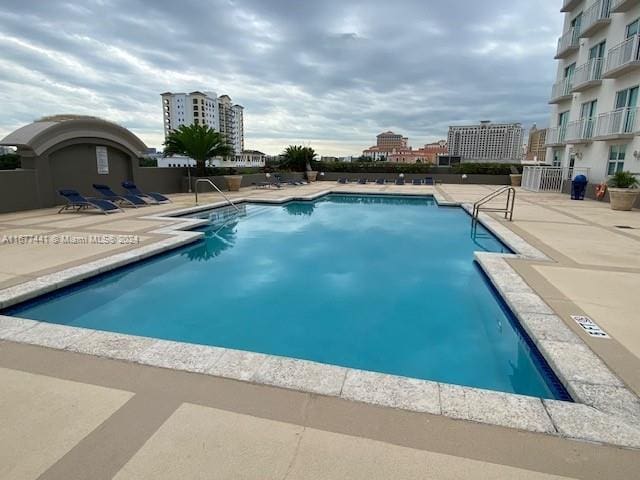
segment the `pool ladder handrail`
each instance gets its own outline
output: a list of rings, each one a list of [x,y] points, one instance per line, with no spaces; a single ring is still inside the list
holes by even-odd
[[[198,185],[201,183],[207,183],[211,185],[227,202],[229,204],[234,207],[237,212],[241,213],[240,209],[209,179],[203,178],[196,179],[195,188],[195,202],[198,206]]]
[[[515,188],[511,186],[503,186],[478,200],[473,205],[472,217],[474,221],[477,220],[481,210],[488,212],[497,212],[504,213],[504,218],[512,221],[516,192]],[[507,193],[506,203],[504,208],[481,208],[483,205],[497,197],[505,193]]]

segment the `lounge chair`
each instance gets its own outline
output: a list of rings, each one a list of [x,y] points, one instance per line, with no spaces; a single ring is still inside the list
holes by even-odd
[[[68,210],[72,210],[76,212],[87,209],[96,209],[105,214],[121,211],[123,210],[112,202],[108,200],[85,197],[75,190],[69,189],[63,189],[58,191],[59,194],[66,199],[68,203],[59,209],[58,213]]]
[[[129,181],[123,181],[121,185],[128,193],[142,198],[145,200],[149,199],[153,201],[150,203],[161,203],[172,202],[169,198],[159,193],[155,192],[142,192],[133,182]]]
[[[348,182],[346,177],[342,177],[338,179],[338,183],[343,184],[349,183]]]
[[[426,177],[424,180],[424,184],[427,185],[434,185],[434,181],[433,177]]]
[[[149,204],[145,200],[140,197],[136,195],[128,194],[119,195],[114,192],[109,186],[101,184],[93,184],[93,188],[97,191],[103,195],[103,199],[109,200],[118,205],[124,205],[131,206],[137,208],[141,206],[145,206]]]
[[[367,179],[365,178],[361,178],[358,180],[358,184],[367,184]]]
[[[404,178],[397,178],[395,182],[395,185],[405,185],[405,181]]]
[[[412,182],[413,185],[422,185],[422,183],[423,183],[421,179],[413,179]]]
[[[379,185],[384,185],[385,183],[385,179],[383,178],[380,178],[376,179],[375,183]]]

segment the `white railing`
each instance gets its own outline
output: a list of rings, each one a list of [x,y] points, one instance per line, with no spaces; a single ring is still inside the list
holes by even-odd
[[[558,99],[562,97],[569,96],[571,91],[572,85],[572,78],[566,78],[558,82],[557,82],[552,86],[551,101]]]
[[[637,34],[608,50],[605,72],[605,74],[613,70],[623,66],[631,62],[638,60],[638,43],[639,35]]]
[[[545,145],[558,145],[564,143],[565,139],[566,131],[566,125],[561,126],[548,128],[545,138]]]
[[[571,27],[567,32],[558,39],[557,53],[556,56],[559,56],[569,49],[574,47],[577,48],[579,44],[579,31],[575,27]]]
[[[609,18],[609,1],[598,0],[595,2],[585,10],[582,17],[581,32],[585,32],[594,25],[597,21],[604,19]]]
[[[522,188],[526,190],[537,192],[561,192],[565,182],[570,181],[578,174],[582,174],[589,178],[590,169],[586,167],[563,167],[541,166],[523,166]]]
[[[579,120],[567,123],[565,139],[567,142],[583,140],[587,140],[592,139],[595,122],[595,117],[591,117],[587,118],[583,118]]]
[[[573,77],[573,87],[576,88],[585,83],[597,80],[601,80],[602,76],[602,72],[603,58],[593,58],[584,64],[576,68]]]
[[[595,136],[600,137],[631,134],[638,132],[638,107],[627,107],[618,109],[598,115],[597,119]]]

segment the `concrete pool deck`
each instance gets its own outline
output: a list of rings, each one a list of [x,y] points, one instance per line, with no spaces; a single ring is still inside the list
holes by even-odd
[[[633,286],[640,284],[640,236],[632,232],[640,230],[640,215],[636,212],[611,212],[606,205],[593,202],[570,202],[566,196],[519,192],[513,223],[504,224],[552,260],[548,262],[511,258],[506,261],[554,311],[570,330],[583,341],[637,394],[639,387],[639,346],[637,314],[633,309]],[[426,466],[416,478],[449,478],[444,474],[429,473],[428,465],[441,461],[450,468],[466,465],[465,458],[484,462],[486,467],[497,464],[578,478],[628,478],[632,476],[624,467],[638,461],[638,452],[588,444],[554,437],[468,422],[422,413],[420,422],[429,424],[421,434],[433,433],[451,448],[442,449],[432,444],[404,442],[378,431],[378,436],[361,433],[367,426],[355,425],[355,431],[336,428],[344,418],[334,417],[334,427],[318,429],[342,435],[355,435],[361,439],[342,439],[362,446],[362,451],[345,446],[344,451],[352,453],[363,463],[368,449],[382,448],[393,464],[399,458],[409,458]],[[167,237],[161,230],[181,220],[149,220],[161,213],[193,205],[193,197],[181,194],[172,205],[149,207],[111,216],[93,215],[54,215],[53,210],[0,215],[0,236],[11,238],[16,235],[64,235],[80,237],[93,234],[140,235],[138,245],[88,244],[80,247],[37,243],[5,244],[0,249],[0,288],[16,286],[43,276],[156,242]],[[234,194],[234,198],[277,200],[292,195],[307,196],[327,190],[394,193],[436,193],[442,199],[458,202],[473,201],[495,188],[486,186],[448,185],[433,187],[403,186],[343,185],[322,182],[313,185],[275,190],[247,190]],[[77,353],[61,352],[4,341],[0,346],[0,367],[64,379],[68,374],[65,370],[44,366],[57,364],[48,355],[78,357]],[[145,477],[140,472],[154,464],[159,449],[180,434],[167,419],[167,428],[161,427],[138,453],[130,453],[132,464],[122,469],[121,478]],[[584,334],[568,315],[588,314],[610,335],[612,339],[595,339]],[[363,421],[376,423],[376,415],[402,416],[415,414],[391,408],[382,408],[347,402],[352,415],[374,412]],[[526,437],[537,443],[559,442],[537,458],[528,451],[515,452],[505,444],[512,442],[526,442]],[[175,407],[179,417],[225,417],[224,412]],[[473,448],[457,431],[462,425],[471,432],[469,439],[478,439],[492,431],[491,445]],[[258,412],[259,406],[252,406],[253,410],[238,412],[300,426],[304,423],[270,413]],[[486,474],[487,478],[510,477],[527,478],[523,472],[496,471]],[[153,368],[110,360],[97,359],[126,369],[158,370]],[[203,383],[210,381],[206,376],[171,371],[179,377],[195,377]],[[286,395],[298,394],[331,403],[330,397],[287,391]],[[272,387],[252,385],[262,395],[271,390],[286,394]],[[388,444],[419,449],[422,453],[400,451]],[[331,479],[329,465],[318,465],[318,471]],[[290,478],[296,478],[295,461],[289,465]],[[87,376],[72,380],[95,385]],[[219,201],[216,196],[207,196],[201,203]],[[617,229],[616,225],[635,226],[639,230]],[[350,470],[341,470],[344,476],[358,477]],[[326,438],[328,444],[340,444],[339,439]],[[322,451],[321,445],[310,440],[311,447]],[[201,404],[187,397],[180,403]],[[130,392],[138,390],[119,386],[115,389]],[[445,458],[429,456],[425,453],[445,454]],[[222,386],[234,381],[218,379]],[[54,475],[57,462],[47,471]],[[336,398],[334,402],[343,405],[344,399]],[[230,410],[213,403],[215,409]],[[452,437],[438,431],[436,424]],[[353,466],[353,460],[339,467]],[[388,442],[381,446],[370,441]],[[307,430],[317,430],[312,423]],[[275,432],[282,425],[273,425]]]

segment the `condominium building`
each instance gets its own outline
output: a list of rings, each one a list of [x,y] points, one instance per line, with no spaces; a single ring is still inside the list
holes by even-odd
[[[555,57],[558,61],[556,81],[552,88],[549,102],[552,106],[550,125],[546,136],[547,162],[556,166],[577,167],[587,174],[590,182],[600,182],[617,171],[626,170],[640,173],[640,122],[638,118],[638,93],[640,82],[640,0],[564,0],[561,10],[564,14],[563,32],[559,39]]]
[[[448,134],[448,155],[461,157],[462,162],[488,162],[511,163],[520,163],[523,134],[523,130],[520,123],[497,124],[486,120],[475,125],[459,126],[450,126]]]
[[[546,134],[547,128],[539,129],[537,127],[534,123],[529,132],[528,141],[525,150],[526,153],[523,159],[528,162],[545,163],[546,153]]]
[[[207,125],[225,135],[228,142],[233,148],[236,155],[241,155],[244,149],[243,107],[239,105],[234,105],[228,95],[217,96],[216,92],[208,91],[203,92],[195,91],[190,93],[176,93],[166,92],[161,94],[163,107],[163,118],[165,138],[173,130],[182,125],[201,124]]]

